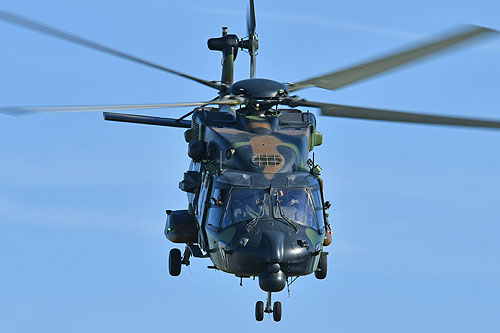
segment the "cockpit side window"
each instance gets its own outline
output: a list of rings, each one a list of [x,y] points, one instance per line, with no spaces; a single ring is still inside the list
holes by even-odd
[[[228,190],[224,188],[215,188],[210,199],[207,221],[208,226],[216,229],[220,229],[224,205]]]
[[[322,230],[325,226],[325,221],[323,205],[322,196],[319,188],[315,188],[312,192],[315,209],[319,225],[319,229]]]
[[[198,195],[195,206],[195,214],[199,221],[201,222],[203,215],[204,210],[207,197],[207,193],[209,189],[210,177],[206,171],[202,175],[202,182],[200,190],[200,192]]]
[[[222,207],[213,206],[212,205],[208,211],[207,222],[208,226],[216,229],[220,229],[219,228],[221,224],[221,219],[223,211]]]
[[[225,188],[215,188],[213,191],[210,201],[210,202],[212,206],[223,207],[227,194],[228,190]]]

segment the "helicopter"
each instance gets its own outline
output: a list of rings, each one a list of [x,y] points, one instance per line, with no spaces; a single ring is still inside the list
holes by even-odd
[[[263,320],[264,313],[272,313],[275,321],[281,320],[281,303],[276,302],[271,306],[271,293],[283,290],[291,278],[313,274],[319,279],[326,278],[328,253],[323,248],[330,244],[332,235],[327,213],[330,204],[323,198],[323,186],[320,176],[321,169],[309,155],[324,139],[316,129],[316,118],[313,113],[299,111],[297,107],[320,108],[322,116],[327,116],[442,125],[500,128],[500,122],[484,120],[425,115],[307,101],[290,94],[303,88],[316,87],[333,90],[351,84],[430,54],[493,32],[491,29],[471,26],[459,32],[388,57],[296,83],[283,83],[255,77],[256,59],[258,47],[254,3],[250,1],[248,24],[248,37],[241,39],[223,29],[221,37],[211,38],[207,47],[224,55],[221,81],[208,81],[170,69],[9,13],[1,12],[0,17],[4,20],[193,80],[218,91],[215,100],[172,104],[99,106],[2,108],[2,112],[12,114],[39,112],[153,109],[170,107],[197,106],[192,111],[177,119],[104,112],[104,119],[108,120],[184,128],[191,164],[179,186],[188,196],[187,210],[167,211],[165,235],[172,242],[186,245],[183,253],[178,249],[172,249],[169,258],[170,275],[180,276],[182,266],[190,265],[190,258],[211,258],[214,268],[234,275],[240,278],[258,277],[260,286],[268,295],[265,307],[262,301],[256,303],[255,315],[257,320]],[[250,79],[233,82],[233,64],[241,48],[250,54]]]

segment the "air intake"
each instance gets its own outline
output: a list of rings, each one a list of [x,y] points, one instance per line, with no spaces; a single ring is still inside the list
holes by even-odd
[[[256,154],[251,157],[251,161],[254,165],[261,166],[275,166],[281,164],[283,159],[280,155],[274,154]]]

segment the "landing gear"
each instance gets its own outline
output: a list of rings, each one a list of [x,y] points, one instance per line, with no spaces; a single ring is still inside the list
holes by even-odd
[[[276,301],[273,306],[273,317],[274,321],[278,322],[281,320],[282,314],[282,307],[281,302],[277,301]]]
[[[262,321],[264,317],[264,313],[272,313],[274,321],[278,322],[281,320],[282,316],[282,306],[281,302],[278,301],[274,302],[274,304],[272,308],[271,307],[271,292],[268,292],[268,295],[265,308],[264,307],[264,303],[261,301],[256,302],[255,311],[255,317],[257,321]]]
[[[325,279],[327,275],[327,257],[328,253],[326,252],[322,252],[320,255],[320,257],[317,269],[315,272],[315,277],[318,279]]]
[[[264,305],[262,301],[258,301],[256,304],[255,309],[255,317],[257,321],[262,321],[264,318]]]
[[[176,276],[180,275],[181,271],[181,265],[182,259],[180,250],[176,248],[170,250],[169,257],[169,271],[170,275],[175,276]]]
[[[209,254],[203,254],[201,250],[197,244],[186,244],[183,256],[180,250],[176,248],[170,250],[169,257],[169,271],[170,275],[175,276],[180,275],[181,271],[181,265],[190,266],[190,257],[203,258],[209,257]]]

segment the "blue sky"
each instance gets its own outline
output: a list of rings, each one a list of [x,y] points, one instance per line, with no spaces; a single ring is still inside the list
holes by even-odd
[[[290,299],[285,291],[275,296],[283,302],[283,321],[275,324],[270,318],[259,324],[253,318],[254,301],[266,299],[255,281],[245,281],[242,289],[234,276],[205,269],[209,260],[197,260],[176,279],[167,275],[168,250],[174,246],[163,237],[164,209],[184,209],[187,199],[176,187],[188,165],[182,130],[148,126],[104,122],[100,113],[0,117],[0,331],[5,332],[187,332],[232,329],[248,333],[262,328],[275,331],[316,329],[340,332],[497,332],[500,327],[500,243],[500,132],[321,118],[317,128],[324,133],[324,144],[316,150],[316,160],[323,166],[326,197],[333,202],[334,245],[329,248],[329,276],[321,282],[312,276],[299,279],[292,287]],[[498,28],[498,1],[358,1],[256,1],[257,29],[261,40],[256,75],[281,81],[300,80],[380,55],[432,34],[446,31],[463,22]],[[207,50],[206,39],[218,36],[222,25],[244,37],[246,1],[55,1],[2,1],[1,9],[13,11],[196,76],[211,80],[220,78],[220,54]],[[1,105],[49,105],[177,102],[213,98],[215,92],[195,83],[12,26],[0,22]],[[500,119],[498,86],[500,38],[493,39],[335,92],[318,89],[300,90],[300,96],[313,100],[392,109]],[[240,52],[236,68],[237,80],[248,77],[249,57]],[[187,109],[173,109],[160,114],[179,116]]]

